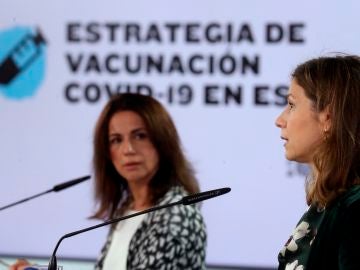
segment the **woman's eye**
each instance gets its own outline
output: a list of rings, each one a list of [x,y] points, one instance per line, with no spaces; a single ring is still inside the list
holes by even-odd
[[[110,144],[116,144],[121,143],[121,139],[117,137],[114,137],[109,140]]]
[[[288,107],[291,109],[295,108],[294,107],[294,103],[293,103],[289,101],[288,102]]]
[[[143,139],[147,138],[147,134],[143,132],[139,132],[141,133],[136,133],[135,136],[136,139]]]

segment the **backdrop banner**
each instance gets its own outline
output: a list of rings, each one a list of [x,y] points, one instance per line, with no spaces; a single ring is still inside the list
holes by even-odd
[[[71,0],[54,1],[36,0],[28,2],[17,0],[2,0],[0,4],[0,177],[2,185],[0,193],[0,207],[7,204],[51,188],[56,184],[92,173],[92,138],[96,119],[105,103],[112,95],[127,92],[137,92],[153,96],[166,106],[173,118],[179,131],[185,152],[195,168],[203,191],[227,186],[233,188],[230,194],[203,203],[202,208],[208,231],[207,263],[216,265],[273,267],[277,265],[277,255],[302,214],[306,209],[304,188],[307,166],[285,160],[280,132],[273,122],[287,103],[286,98],[291,72],[298,64],[313,57],[328,55],[334,52],[360,54],[359,1],[343,1],[327,0],[294,2],[282,0],[266,1],[206,0],[190,1],[141,0],[125,1],[106,0],[100,1]],[[0,212],[0,254],[19,256],[49,256],[61,235],[101,222],[87,218],[94,212],[93,179],[65,191],[44,196]],[[108,227],[65,240],[58,251],[58,256],[92,259],[96,258],[104,242]]]

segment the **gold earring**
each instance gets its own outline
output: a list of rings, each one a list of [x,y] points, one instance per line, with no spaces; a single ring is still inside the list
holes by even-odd
[[[324,140],[327,141],[329,136],[328,131],[329,130],[325,128],[323,131]]]

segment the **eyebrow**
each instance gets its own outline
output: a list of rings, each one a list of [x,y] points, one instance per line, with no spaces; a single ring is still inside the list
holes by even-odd
[[[296,97],[291,93],[289,94],[287,94],[286,97],[287,99],[291,97],[294,98]]]
[[[132,134],[140,131],[147,131],[145,127],[140,127],[138,128],[137,128],[131,131]]]
[[[140,128],[136,128],[129,133],[133,134],[136,133],[140,131],[147,131],[145,127],[138,127]],[[109,137],[113,136],[117,136],[122,135],[118,132],[112,132],[114,133],[109,133]]]

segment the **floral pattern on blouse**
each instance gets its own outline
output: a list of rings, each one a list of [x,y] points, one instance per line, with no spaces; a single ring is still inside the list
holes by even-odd
[[[310,254],[311,246],[323,219],[325,211],[314,206],[311,206],[308,210],[302,217],[298,223],[292,234],[278,255],[279,265],[278,270],[305,270],[308,259]]]

